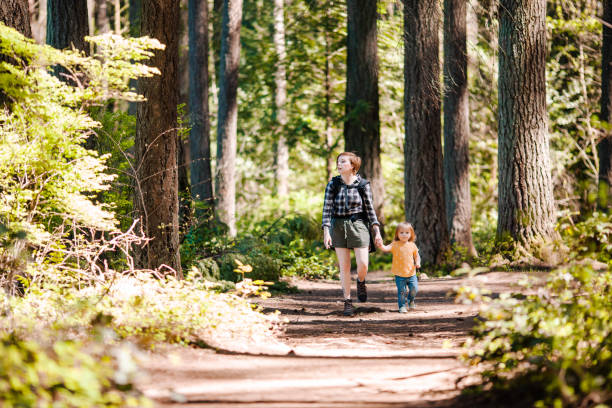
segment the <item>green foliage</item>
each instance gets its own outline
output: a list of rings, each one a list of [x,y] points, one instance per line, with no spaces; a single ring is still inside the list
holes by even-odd
[[[599,403],[601,407],[612,405],[612,377],[609,370],[612,365],[612,295],[612,271],[598,273],[587,267],[573,267],[552,272],[545,285],[527,295],[506,293],[500,295],[498,299],[492,299],[487,292],[471,288],[459,288],[457,300],[466,303],[477,301],[483,302],[480,311],[481,320],[475,325],[473,337],[467,343],[465,357],[473,364],[482,364],[485,369],[482,374],[486,384],[493,385],[497,391],[520,391],[521,395],[530,396],[537,407],[553,406],[566,407],[590,406]]]
[[[0,87],[3,92],[4,109],[0,111],[0,222],[10,231],[25,231],[24,247],[36,249],[33,254],[36,261],[69,263],[71,268],[79,268],[78,257],[71,257],[82,242],[88,242],[92,231],[117,232],[117,223],[109,205],[100,203],[97,198],[99,193],[107,190],[115,176],[106,172],[106,158],[84,146],[98,124],[88,113],[89,108],[111,98],[129,100],[142,100],[128,86],[129,79],[159,73],[156,69],[138,63],[153,54],[150,50],[164,48],[159,42],[147,38],[127,39],[110,34],[87,39],[95,45],[98,52],[89,58],[78,51],[61,51],[47,46],[39,45],[0,23],[0,53],[12,57],[11,62],[0,62]],[[52,74],[53,67],[62,66],[69,80],[63,81]],[[1,248],[0,258],[7,258],[7,248]]]
[[[305,215],[293,214],[274,219],[254,221],[248,225],[248,233],[242,233],[234,240],[227,238],[221,238],[213,231],[220,227],[213,222],[208,224],[204,223],[193,229],[186,236],[182,248],[183,260],[185,270],[194,267],[204,276],[217,280],[238,282],[242,276],[235,272],[236,260],[253,268],[248,277],[254,280],[277,281],[283,276],[299,276],[309,278],[332,278],[337,275],[333,254],[322,249],[320,225],[317,221]]]
[[[0,363],[0,399],[3,407],[98,407],[153,407],[152,402],[136,394],[130,379],[134,373],[130,371],[130,367],[135,367],[128,354],[120,352],[120,348],[106,349],[99,344],[83,344],[77,341],[54,341],[51,346],[46,347],[33,341],[27,341],[13,334],[4,334],[0,340],[0,353],[3,357]]]
[[[547,100],[551,138],[551,148],[555,197],[560,209],[573,212],[590,211],[595,210],[598,173],[598,160],[595,146],[602,135],[601,129],[605,127],[598,121],[601,69],[601,48],[602,28],[601,21],[596,16],[601,15],[601,2],[591,2],[582,0],[575,2],[557,0],[547,3],[548,12],[547,22],[549,50],[547,64]]]
[[[607,214],[595,211],[592,215],[581,221],[574,223],[570,217],[561,219],[558,227],[562,235],[565,244],[570,248],[570,252],[576,257],[581,258],[585,257],[608,263],[612,262],[612,214]]]

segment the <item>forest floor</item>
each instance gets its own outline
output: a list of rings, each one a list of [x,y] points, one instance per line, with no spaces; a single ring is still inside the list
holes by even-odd
[[[176,347],[148,354],[143,366],[150,374],[141,386],[159,407],[281,407],[285,408],[322,407],[345,408],[451,407],[465,406],[456,400],[462,388],[476,380],[475,371],[457,358],[477,314],[477,305],[456,304],[449,292],[462,285],[485,287],[496,293],[519,290],[517,283],[525,273],[513,272],[491,272],[463,278],[435,278],[420,281],[415,310],[403,315],[397,312],[396,290],[393,278],[389,273],[375,271],[368,274],[368,303],[355,302],[356,316],[343,317],[340,285],[338,281],[294,281],[300,292],[257,301],[268,313],[278,309],[288,321],[278,344],[253,345],[248,353],[224,352],[218,350]],[[353,298],[356,299],[355,286],[353,278]]]

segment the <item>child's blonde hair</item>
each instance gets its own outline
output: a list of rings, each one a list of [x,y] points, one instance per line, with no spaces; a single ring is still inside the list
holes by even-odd
[[[416,240],[416,235],[413,227],[411,223],[407,222],[402,222],[397,225],[395,232],[394,241],[399,241],[399,230],[405,228],[409,230],[411,235],[410,239],[408,240],[411,242],[415,242]]]

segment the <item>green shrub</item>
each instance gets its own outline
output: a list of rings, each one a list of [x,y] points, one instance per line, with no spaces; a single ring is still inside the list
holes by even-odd
[[[69,341],[56,341],[48,348],[33,341],[26,341],[13,334],[0,337],[0,399],[4,408],[17,407],[139,407],[153,406],[152,402],[134,392],[130,377],[130,367],[135,367],[131,361],[118,361],[118,358],[124,359],[129,358],[127,353],[116,353],[117,347],[112,350],[108,350],[99,344],[85,345],[79,342]]]
[[[466,343],[467,350],[465,357],[474,364],[484,364],[483,378],[486,384],[499,391],[517,391],[519,387],[521,395],[528,395],[538,407],[610,406],[612,399],[612,271],[598,273],[587,267],[573,267],[552,272],[545,286],[538,288],[537,293],[528,295],[504,293],[494,301],[484,293],[470,288],[460,288],[457,299],[464,302],[483,301],[480,313],[481,320],[474,328],[473,338]]]
[[[590,257],[606,263],[612,261],[612,214],[607,214],[595,211],[592,215],[581,221],[574,223],[570,218],[563,219],[559,224],[559,228],[565,243],[570,249],[571,253],[581,257]]]

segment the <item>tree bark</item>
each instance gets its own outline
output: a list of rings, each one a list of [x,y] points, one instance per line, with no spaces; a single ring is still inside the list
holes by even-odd
[[[384,188],[380,158],[380,132],[378,78],[377,37],[377,6],[375,1],[367,0],[347,0],[347,73],[346,96],[346,119],[344,126],[345,150],[357,153],[362,159],[361,174],[371,182],[375,210],[380,222],[384,223],[383,205],[384,201]]]
[[[608,25],[612,24],[612,0],[603,0],[604,11],[603,12],[603,23],[602,57],[601,104],[601,120],[612,123],[612,47],[612,28]],[[607,130],[604,137],[598,144],[597,148],[598,152],[599,168],[598,205],[600,209],[609,212],[612,204],[612,133]]]
[[[201,0],[189,0],[189,18],[188,22],[189,32],[189,102],[191,117],[190,148],[191,192],[193,201],[200,201],[209,206],[213,204],[213,195],[211,163],[209,105],[208,104],[208,83],[209,79],[208,64],[208,8],[207,1]]]
[[[275,176],[276,180],[276,190],[277,196],[287,201],[289,173],[289,150],[285,134],[287,121],[287,112],[286,108],[287,92],[286,65],[285,30],[284,13],[284,0],[274,0],[274,7],[273,11],[274,17],[274,43],[277,60],[275,75],[275,98],[277,127],[276,132],[277,136]]]
[[[20,32],[23,35],[32,39],[32,32],[30,22],[29,5],[27,0],[2,0],[0,7],[0,21],[9,27],[13,28]]]
[[[449,246],[449,238],[446,218],[443,173],[441,130],[441,108],[439,54],[439,44],[440,6],[437,0],[404,0],[404,38],[405,54],[404,58],[405,104],[405,202],[406,220],[413,223],[417,237],[417,244],[424,263],[436,264],[442,262],[445,253]]]
[[[237,143],[237,99],[238,77],[240,50],[240,34],[242,14],[242,0],[224,0],[221,41],[221,51],[219,69],[219,90],[217,132],[217,168],[216,175],[217,213],[220,220],[228,226],[230,236],[236,236],[235,202],[236,182],[235,167]]]
[[[47,5],[47,28],[46,43],[58,49],[64,49],[73,47],[86,53],[89,53],[89,47],[83,38],[89,34],[87,4],[87,0],[48,0]]]
[[[499,100],[498,121],[499,191],[497,237],[501,240],[511,238],[528,252],[534,243],[554,237],[555,209],[553,197],[547,123],[545,70],[546,60],[546,0],[501,0],[499,11],[500,18],[499,33],[499,75],[498,88]]]
[[[469,111],[467,71],[468,63],[466,36],[466,18],[467,0],[444,0],[444,154],[443,158],[447,221],[451,243],[463,248],[469,256],[476,256],[476,251],[472,241],[471,226],[471,204],[469,170]]]
[[[138,85],[139,91],[147,100],[138,106],[136,140],[137,186],[134,204],[137,216],[141,218],[144,232],[152,240],[136,254],[136,262],[139,267],[151,269],[166,265],[175,270],[182,277],[180,261],[178,230],[178,214],[177,135],[178,69],[178,41],[179,3],[173,0],[143,0],[142,5],[142,35],[156,38],[166,45],[165,50],[157,51],[151,60],[151,64],[159,68],[162,75],[140,79]]]

